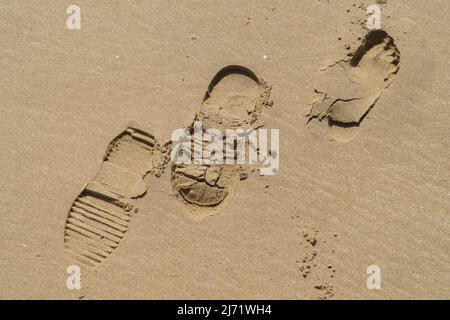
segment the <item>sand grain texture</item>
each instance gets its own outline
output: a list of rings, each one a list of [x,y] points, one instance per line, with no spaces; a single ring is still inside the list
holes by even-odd
[[[20,0],[0,3],[0,104],[1,116],[0,163],[0,298],[27,299],[186,298],[387,299],[450,298],[450,199],[449,54],[450,32],[448,27],[449,1],[388,1],[382,5],[382,27],[388,36],[363,55],[357,66],[341,62],[353,84],[348,80],[341,66],[328,67],[358,50],[366,36],[365,24],[367,1],[140,1],[111,3],[105,0],[79,0],[82,17],[81,30],[66,30],[66,4],[55,0],[35,2]],[[265,128],[280,128],[280,172],[274,176],[260,176],[258,171],[246,170],[247,179],[238,181],[234,194],[215,214],[192,220],[186,203],[174,192],[170,162],[157,174],[158,162],[139,135],[127,134],[125,140],[110,144],[126,128],[129,120],[139,121],[141,131],[155,138],[167,156],[169,135],[176,128],[189,128],[196,116],[216,127],[218,116],[225,119],[222,125],[253,126],[237,109],[223,114],[214,109],[214,102],[200,104],[206,89],[217,72],[227,65],[244,66],[271,85],[272,108],[262,108],[257,114]],[[309,104],[315,88],[330,95],[330,101],[362,97],[368,101],[343,102],[331,110]],[[83,271],[81,291],[66,289],[67,266],[78,262]],[[382,290],[368,290],[366,268],[377,264],[382,270]],[[252,81],[230,85],[232,92],[260,90]],[[214,169],[205,173],[205,181],[214,182],[219,172]],[[399,70],[394,70],[391,62],[400,52]],[[119,148],[105,158],[106,147]],[[339,123],[330,129],[328,119]],[[66,253],[71,248],[78,260]],[[309,113],[317,116],[307,124]],[[357,122],[357,126],[338,125]]]

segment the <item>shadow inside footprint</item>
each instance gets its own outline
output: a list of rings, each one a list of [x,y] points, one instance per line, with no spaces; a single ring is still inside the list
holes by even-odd
[[[195,116],[193,124],[187,129],[192,134],[194,130],[194,123],[202,123],[202,133],[214,128],[224,137],[227,129],[238,129],[247,130],[256,128],[263,109],[271,104],[269,100],[270,88],[267,84],[248,69],[240,66],[229,66],[219,71],[213,78],[204,97],[200,110]],[[240,176],[243,166],[232,164],[225,164],[226,151],[220,161],[203,164],[172,164],[172,186],[175,193],[188,207],[194,213],[193,218],[202,218],[216,212],[219,207],[223,207],[225,200],[230,198],[234,192]],[[206,147],[210,141],[203,140],[198,142]],[[191,154],[194,154],[194,142]]]
[[[324,88],[315,89],[316,96],[312,103],[308,118],[308,125],[326,122],[322,126],[330,138],[340,141],[351,141],[356,135],[361,123],[384,91],[392,82],[399,69],[400,53],[391,37],[384,30],[375,30],[369,32],[350,60],[341,60],[324,69],[327,83]]]

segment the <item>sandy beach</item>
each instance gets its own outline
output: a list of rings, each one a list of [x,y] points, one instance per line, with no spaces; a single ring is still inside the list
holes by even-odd
[[[41,2],[4,0],[0,5],[0,79],[1,136],[0,143],[0,299],[450,299],[450,59],[450,1],[269,0],[265,1],[134,1],[78,0],[80,28],[68,29],[70,2],[55,0]],[[261,175],[262,163],[179,164],[172,159],[178,143],[170,140],[175,131],[193,133],[195,123],[202,123],[202,130],[279,132],[278,152],[255,151],[279,162],[278,168]],[[369,30],[367,7],[374,4],[380,8],[381,29]],[[81,269],[81,289],[68,287],[69,265]],[[207,146],[204,136],[198,145]]]

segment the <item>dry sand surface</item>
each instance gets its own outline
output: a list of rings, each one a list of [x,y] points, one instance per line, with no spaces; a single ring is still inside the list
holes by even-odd
[[[76,3],[81,9],[81,30],[66,29],[68,1],[3,0],[0,5],[0,105],[1,109],[0,170],[0,299],[174,299],[178,298],[295,299],[450,299],[450,104],[450,37],[448,0],[356,1],[352,0],[220,1],[131,1],[80,0]],[[279,173],[263,176],[251,165],[178,165],[168,157],[175,144],[168,143],[173,129],[191,127],[195,119],[206,128],[279,129]],[[382,30],[366,32],[367,6],[380,2]],[[67,266],[81,266],[81,291],[66,288]],[[367,289],[367,270],[373,264],[381,270],[381,289]]]

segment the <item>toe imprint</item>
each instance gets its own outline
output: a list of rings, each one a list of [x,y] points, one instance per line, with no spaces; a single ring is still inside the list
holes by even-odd
[[[339,61],[326,69],[327,80],[334,86],[326,89],[316,89],[317,96],[312,104],[308,116],[308,124],[327,120],[328,129],[338,129],[336,130],[328,130],[329,137],[342,141],[348,141],[353,139],[357,131],[349,131],[358,127],[369,111],[375,104],[381,95],[390,85],[399,69],[400,54],[392,38],[384,30],[376,30],[368,33],[363,41],[362,45],[355,52],[352,59],[347,61]]]

